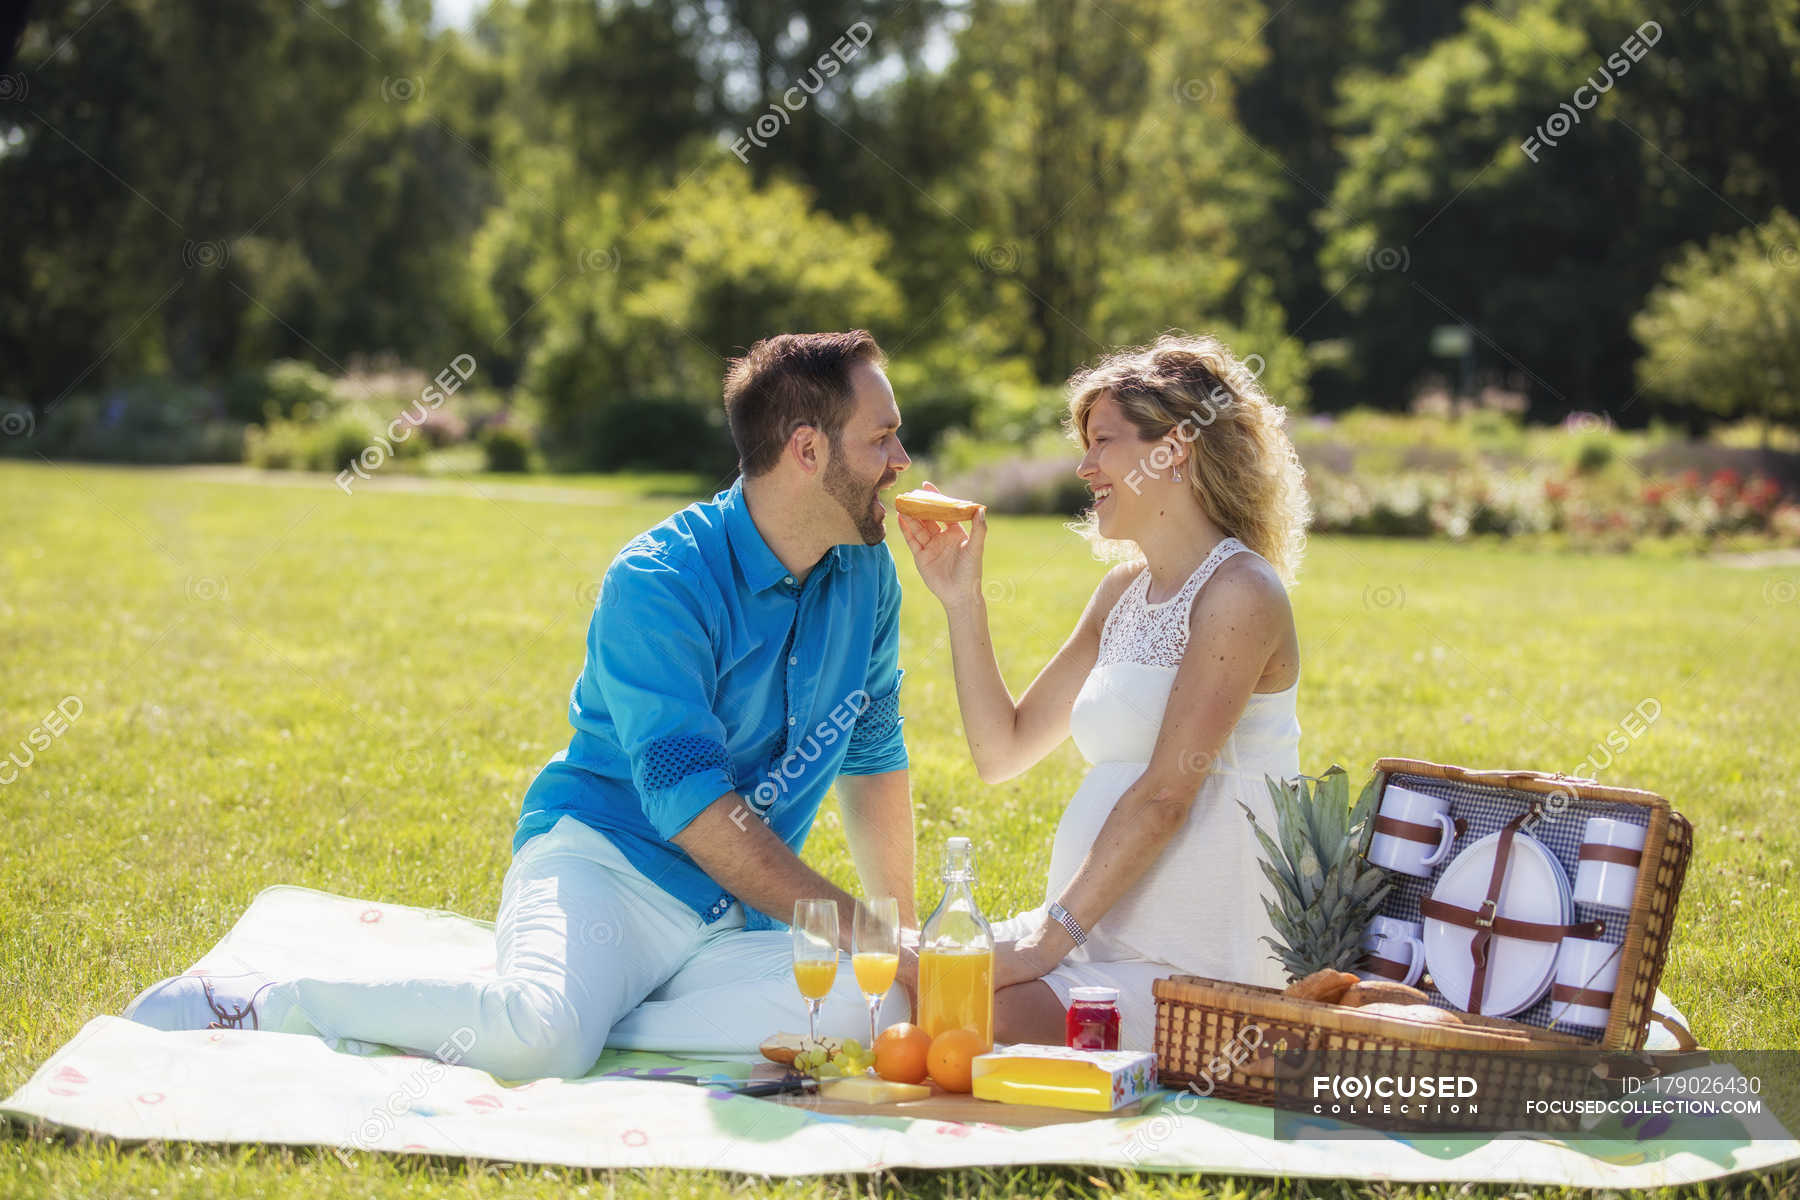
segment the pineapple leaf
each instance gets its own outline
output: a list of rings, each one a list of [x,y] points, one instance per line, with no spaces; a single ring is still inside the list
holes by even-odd
[[[1336,846],[1345,840],[1348,832],[1349,809],[1348,790],[1348,777],[1342,768],[1334,764],[1326,775],[1327,785],[1326,811],[1331,819],[1325,833],[1330,845]]]
[[[1318,781],[1311,781],[1312,786],[1308,787],[1307,782],[1303,780],[1297,798],[1300,803],[1305,820],[1304,831],[1316,857],[1326,845],[1324,823],[1325,815],[1321,811],[1324,788]]]
[[[1279,873],[1281,890],[1299,894],[1299,883],[1297,875],[1291,868],[1285,856],[1275,842],[1257,821],[1254,812],[1240,801],[1256,837],[1263,848],[1266,857],[1263,861],[1265,869]]]
[[[1290,880],[1282,874],[1266,859],[1259,859],[1258,864],[1265,876],[1273,885],[1275,893],[1279,895],[1292,891]]]
[[[1278,838],[1292,868],[1304,887],[1304,872],[1302,862],[1304,857],[1306,840],[1305,819],[1297,794],[1303,787],[1303,783],[1297,783],[1280,788],[1277,805],[1278,827]]]
[[[1379,791],[1380,775],[1373,776],[1364,787],[1350,816],[1350,830],[1355,839],[1357,853],[1365,853],[1373,832],[1373,816]]]
[[[1263,826],[1249,806],[1243,806],[1265,858],[1258,864],[1272,888],[1260,897],[1277,937],[1263,937],[1284,969],[1297,978],[1323,967],[1352,968],[1364,958],[1361,941],[1367,923],[1393,888],[1386,872],[1363,858],[1379,791],[1374,779],[1350,802],[1349,775],[1335,763],[1321,777],[1298,776],[1285,780],[1264,776],[1276,820],[1273,831]]]

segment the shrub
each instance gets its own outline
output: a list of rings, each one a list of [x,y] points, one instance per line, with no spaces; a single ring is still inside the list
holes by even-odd
[[[530,471],[533,447],[529,434],[517,425],[510,423],[494,423],[483,431],[481,441],[486,469],[493,472],[521,473]]]
[[[636,469],[694,471],[721,477],[731,469],[738,459],[719,403],[701,408],[687,399],[653,396],[629,402],[616,402],[584,412],[574,428],[576,442],[582,447],[584,464],[600,470]]]
[[[304,421],[320,419],[338,407],[334,394],[332,378],[307,363],[293,360],[279,360],[268,365],[260,374],[260,403],[247,415],[251,420],[258,416],[273,416]]]
[[[1582,474],[1596,474],[1606,469],[1615,459],[1615,447],[1612,441],[1603,437],[1592,437],[1581,440],[1576,451],[1575,470]]]
[[[245,461],[261,469],[280,470],[302,469],[306,467],[306,428],[297,422],[275,420],[263,426],[252,425],[245,430]]]
[[[163,377],[148,377],[118,383],[99,392],[72,394],[34,419],[31,436],[0,438],[0,451],[76,459],[153,464],[241,461],[244,450],[244,426],[228,418],[221,389]]]
[[[307,439],[307,461],[313,469],[335,473],[352,466],[368,447],[379,445],[379,433],[374,423],[361,413],[345,412],[310,430]]]

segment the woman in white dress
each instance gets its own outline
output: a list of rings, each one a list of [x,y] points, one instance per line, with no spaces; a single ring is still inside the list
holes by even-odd
[[[1103,556],[1126,559],[1104,576],[1068,640],[1016,701],[1002,678],[992,646],[981,581],[986,512],[965,526],[899,517],[920,574],[947,611],[957,693],[967,740],[981,779],[993,783],[1015,777],[1072,735],[1091,767],[1058,823],[1043,906],[996,924],[996,1040],[1061,1044],[1072,986],[1118,987],[1124,1048],[1150,1048],[1155,1033],[1151,981],[1177,972],[1274,985],[1282,978],[1262,937],[1273,933],[1261,897],[1266,885],[1241,800],[1267,829],[1275,826],[1264,778],[1298,775],[1298,642],[1286,591],[1299,561],[1308,514],[1301,467],[1282,426],[1284,411],[1265,396],[1254,374],[1215,338],[1166,335],[1153,345],[1115,353],[1071,379],[1067,427],[1085,453],[1077,471],[1095,496],[1085,529]]]

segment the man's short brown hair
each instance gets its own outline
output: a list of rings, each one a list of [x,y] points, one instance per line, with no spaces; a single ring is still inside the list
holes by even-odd
[[[871,334],[859,329],[846,332],[785,334],[757,341],[744,356],[731,360],[724,381],[724,403],[733,440],[739,454],[739,471],[746,477],[762,475],[775,467],[792,432],[803,425],[814,426],[835,442],[853,408],[850,368],[860,361],[883,367],[886,357]]]

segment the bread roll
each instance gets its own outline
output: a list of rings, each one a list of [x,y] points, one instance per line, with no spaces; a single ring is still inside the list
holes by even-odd
[[[1429,1023],[1460,1026],[1464,1023],[1456,1013],[1427,1004],[1402,1004],[1379,1002],[1360,1006],[1358,1012],[1397,1017]]]
[[[1284,991],[1284,996],[1327,1003],[1339,1003],[1347,990],[1359,984],[1358,978],[1354,973],[1328,968],[1324,968],[1290,984]],[[1425,999],[1421,993],[1419,999]]]
[[[1362,1007],[1376,1003],[1409,1005],[1426,1003],[1428,999],[1426,992],[1391,980],[1358,980],[1344,992],[1338,1002],[1347,1006]]]

